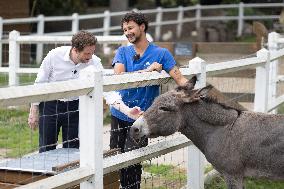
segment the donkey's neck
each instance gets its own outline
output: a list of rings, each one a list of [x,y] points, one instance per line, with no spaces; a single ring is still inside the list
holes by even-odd
[[[213,127],[207,123],[204,122],[199,119],[197,118],[199,117],[191,116],[187,116],[187,117],[184,121],[182,128],[180,128],[180,132],[190,139],[198,149],[204,153],[204,149],[206,148],[208,137],[216,131],[216,127]]]
[[[191,108],[184,107],[185,116],[183,122],[182,128],[180,130],[181,133],[185,135],[203,152],[206,147],[207,142],[210,137],[215,133],[221,134],[226,130],[225,127],[231,125],[235,122],[238,117],[238,112],[233,109],[228,109],[218,104],[213,104],[205,102],[200,103],[190,104]]]

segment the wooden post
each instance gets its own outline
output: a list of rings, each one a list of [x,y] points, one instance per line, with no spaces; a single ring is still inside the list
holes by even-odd
[[[1,68],[3,64],[2,61],[2,43],[3,29],[3,20],[1,16],[0,19],[0,66]]]
[[[188,170],[187,168],[188,173],[187,184],[187,188],[192,189],[204,189],[204,167],[205,157],[202,153],[195,145],[192,145],[188,147]],[[195,88],[201,88],[206,86],[206,62],[198,57],[197,57],[189,61],[189,69],[196,69],[200,71],[200,72],[197,76],[197,82],[195,86]]]
[[[268,104],[268,98],[269,80],[270,54],[268,50],[264,49],[262,49],[257,52],[257,57],[267,60],[265,61],[267,62],[263,65],[256,68],[255,88],[254,111],[257,112],[267,112]]]
[[[278,70],[278,66],[279,62],[278,59],[270,63],[269,70],[270,71],[269,76],[268,100],[268,104],[272,104],[276,101],[277,95],[277,86]],[[270,54],[278,50],[278,40],[280,37],[280,35],[279,34],[275,32],[272,32],[268,34],[268,49],[270,53]],[[270,112],[277,115],[277,109],[275,109]]]
[[[105,12],[104,10],[104,22],[103,26],[104,30],[103,34],[106,36],[109,35],[110,31],[110,27],[111,21],[110,13],[107,9]]]
[[[80,167],[88,167],[94,169],[95,176],[90,179],[86,182],[81,183],[80,188],[83,189],[89,189],[94,188],[99,189],[103,189],[103,147],[102,143],[103,139],[103,81],[102,72],[94,70],[91,66],[80,72],[80,77],[91,79],[94,83],[94,90],[88,95],[80,96],[79,100],[79,127],[80,149]]]
[[[9,33],[9,86],[14,86],[18,85],[19,81],[18,74],[17,76],[17,71],[19,67],[20,61],[19,63],[20,57],[20,46],[17,42],[17,40],[20,35],[21,34],[17,31],[13,30],[13,31]]]
[[[196,19],[196,30],[198,31],[200,29],[201,25],[201,6],[202,5],[198,4],[196,6],[196,11],[195,15]]]
[[[242,35],[243,26],[244,20],[243,20],[244,18],[244,5],[241,1],[239,4],[239,9],[238,24],[238,28],[237,37],[243,36]]]
[[[79,28],[79,17],[78,13],[73,13],[72,16],[72,34],[74,34],[78,32]]]
[[[160,7],[157,8],[156,20],[155,35],[155,40],[158,41],[160,40],[161,34],[161,27],[162,17],[163,15],[162,8]]]
[[[184,8],[181,6],[179,6],[178,9],[179,9],[177,19],[179,24],[177,26],[177,32],[176,30],[177,34],[176,33],[178,39],[179,37],[180,39],[182,32],[183,23],[182,20],[183,22],[184,12]]]
[[[43,57],[43,44],[41,43],[37,43],[36,46],[36,63],[40,65]],[[37,31],[37,35],[43,35],[44,33],[44,16],[42,15],[38,15]]]

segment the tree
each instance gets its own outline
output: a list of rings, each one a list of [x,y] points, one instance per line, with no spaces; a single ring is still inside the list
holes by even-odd
[[[65,15],[69,15],[75,12],[80,13],[84,13],[86,9],[86,2],[83,0],[38,0],[34,0],[30,2],[31,12],[31,16],[35,16],[39,14],[43,14],[47,16],[54,16]]]

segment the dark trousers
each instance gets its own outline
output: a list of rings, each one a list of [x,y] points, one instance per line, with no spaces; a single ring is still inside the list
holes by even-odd
[[[112,149],[116,148],[120,148],[120,149],[122,153],[145,146],[148,144],[148,140],[146,139],[140,143],[137,143],[130,138],[128,134],[130,127],[133,123],[134,122],[129,122],[121,120],[113,116],[111,118],[111,122],[110,143],[110,148]],[[137,165],[132,165],[126,168],[121,169],[120,172],[120,182],[123,189],[140,189],[141,178],[142,170],[142,165],[140,164],[135,164]]]
[[[79,118],[78,106],[79,102],[78,100],[64,102],[57,100],[52,101],[42,102],[39,105],[39,148],[40,146],[39,153],[55,149],[58,141],[58,136],[62,126],[62,136],[63,148],[79,148],[78,132]]]

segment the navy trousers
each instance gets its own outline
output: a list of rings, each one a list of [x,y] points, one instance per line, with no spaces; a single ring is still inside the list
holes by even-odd
[[[58,137],[61,127],[62,129],[62,138],[63,148],[79,148],[78,130],[79,120],[79,115],[78,108],[79,100],[69,101],[65,102],[57,100],[52,101],[42,102],[39,105],[39,148],[40,146],[39,153],[44,152],[50,150],[56,149],[56,146],[58,141]]]
[[[111,122],[110,143],[110,148],[112,149],[117,148],[121,148],[120,149],[122,153],[145,146],[148,144],[148,139],[143,140],[139,143],[134,142],[129,136],[128,131],[129,133],[130,126],[134,123],[121,120],[113,116],[111,118]],[[142,170],[142,165],[140,164],[136,164],[120,170],[120,182],[122,189],[140,189],[141,178]]]

